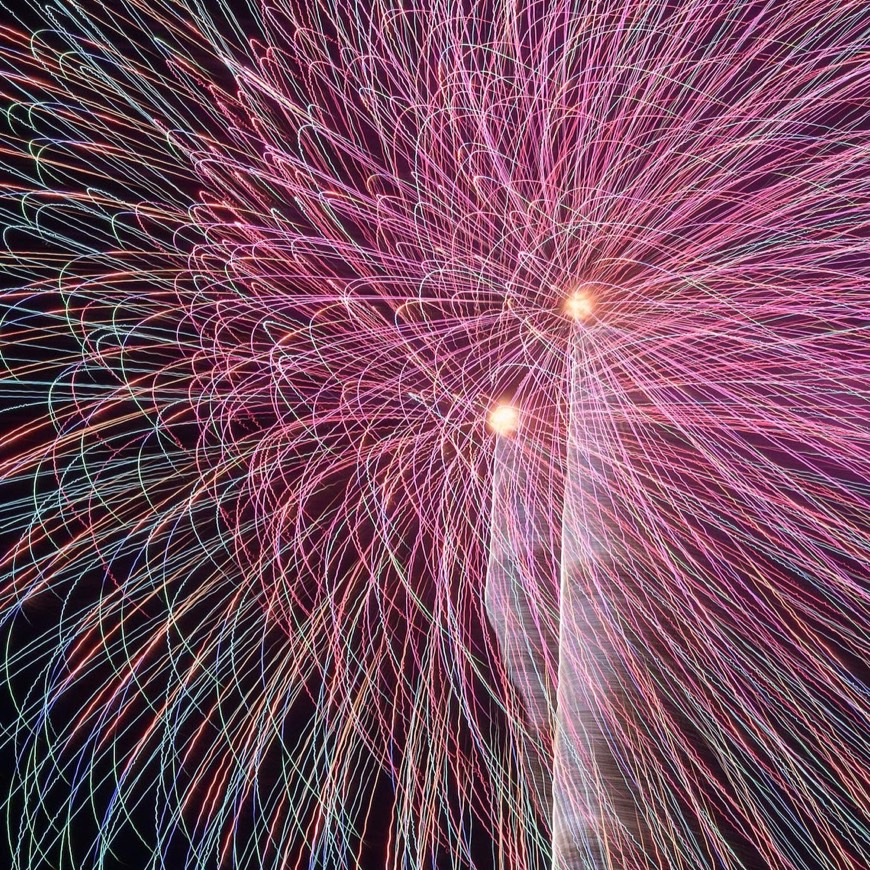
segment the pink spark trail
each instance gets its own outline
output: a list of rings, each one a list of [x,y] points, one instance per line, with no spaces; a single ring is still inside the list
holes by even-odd
[[[743,2],[344,0],[199,3],[195,0],[58,1],[0,29],[0,213],[3,217],[0,388],[9,408],[0,453],[0,609],[10,710],[0,737],[11,774],[4,805],[12,868],[167,867],[612,868],[616,870],[865,870],[870,864],[868,749],[870,306],[869,28],[864,0]]]

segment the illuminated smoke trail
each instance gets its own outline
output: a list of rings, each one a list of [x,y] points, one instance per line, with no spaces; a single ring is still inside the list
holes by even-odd
[[[615,807],[614,788],[603,765],[608,743],[601,712],[616,688],[613,673],[615,655],[606,635],[607,614],[600,611],[607,604],[606,589],[615,587],[602,577],[618,563],[612,526],[614,521],[604,460],[616,442],[616,432],[609,428],[606,393],[584,347],[589,338],[583,331],[575,337],[568,371],[569,415],[566,443],[566,481],[563,513],[559,626],[559,663],[554,750],[554,789],[553,812],[554,869],[567,870],[621,866],[609,856],[607,828],[620,823]]]
[[[523,432],[519,410],[507,403],[494,408],[489,422],[496,435],[493,469],[491,556],[487,576],[486,604],[508,674],[522,698],[534,741],[527,771],[534,783],[537,802],[552,818],[551,866],[557,870],[624,866],[625,856],[611,854],[613,843],[626,836],[637,839],[630,794],[614,765],[606,724],[607,709],[615,710],[620,687],[615,677],[617,657],[607,635],[608,609],[619,605],[608,598],[611,590],[619,589],[620,573],[631,569],[620,557],[614,505],[607,476],[608,457],[620,437],[610,423],[607,394],[587,346],[595,340],[595,329],[581,322],[591,315],[591,300],[574,296],[566,303],[566,313],[579,324],[567,368],[566,393],[568,412],[564,464],[564,500],[561,516],[561,542],[551,540],[553,523],[541,499],[552,499],[555,489],[541,479],[541,464],[560,466],[527,429]],[[541,555],[554,552],[558,584],[551,595],[547,567],[554,563]]]
[[[209,3],[193,0],[55,1],[32,11],[42,22],[0,28],[3,295],[0,322],[1,391],[18,415],[0,446],[0,598],[4,675],[14,712],[1,733],[11,775],[3,808],[14,868],[288,868],[381,866],[403,870],[546,867],[549,853],[621,870],[864,870],[870,866],[868,688],[870,195],[866,0],[516,2],[332,0]],[[492,430],[509,423],[511,405],[520,423],[513,439]]]
[[[558,661],[558,586],[551,574],[560,547],[553,537],[553,524],[539,500],[540,494],[551,491],[533,471],[540,471],[544,459],[538,455],[530,464],[523,447],[534,455],[535,443],[526,435],[517,433],[519,415],[511,405],[501,405],[490,415],[490,424],[497,436],[493,457],[491,536],[485,595],[486,612],[497,639],[500,655],[507,674],[522,699],[524,719],[529,730],[520,730],[516,743],[523,756],[523,764],[531,806],[538,817],[549,820],[552,813],[553,729]],[[550,853],[549,845],[540,850],[542,862]]]

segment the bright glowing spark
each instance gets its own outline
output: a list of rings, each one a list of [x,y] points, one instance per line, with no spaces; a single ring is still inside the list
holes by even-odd
[[[564,312],[567,317],[577,321],[587,321],[592,315],[594,311],[594,301],[590,293],[584,290],[575,290],[566,299],[564,305]]]
[[[497,434],[503,436],[510,435],[517,431],[519,422],[519,415],[516,408],[508,404],[502,404],[497,406],[490,412],[489,419],[490,428]]]

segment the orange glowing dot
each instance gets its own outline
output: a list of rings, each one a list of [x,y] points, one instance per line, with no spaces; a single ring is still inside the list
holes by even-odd
[[[519,422],[519,415],[516,408],[507,404],[503,404],[496,407],[490,412],[489,419],[489,427],[497,434],[503,436],[509,435],[513,433],[517,430]]]
[[[584,321],[589,319],[592,315],[594,311],[594,301],[591,295],[587,291],[581,290],[576,290],[567,297],[564,306],[564,313],[570,318],[579,321]]]

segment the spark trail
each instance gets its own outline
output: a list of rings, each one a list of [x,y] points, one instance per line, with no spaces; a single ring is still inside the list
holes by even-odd
[[[232,5],[185,0],[58,1],[0,29],[2,275],[0,392],[15,410],[0,448],[0,613],[11,714],[2,733],[12,772],[3,804],[13,867],[247,867],[533,868],[563,839],[606,865],[642,870],[866,870],[868,855],[868,606],[870,210],[866,2],[439,2],[292,0]]]

